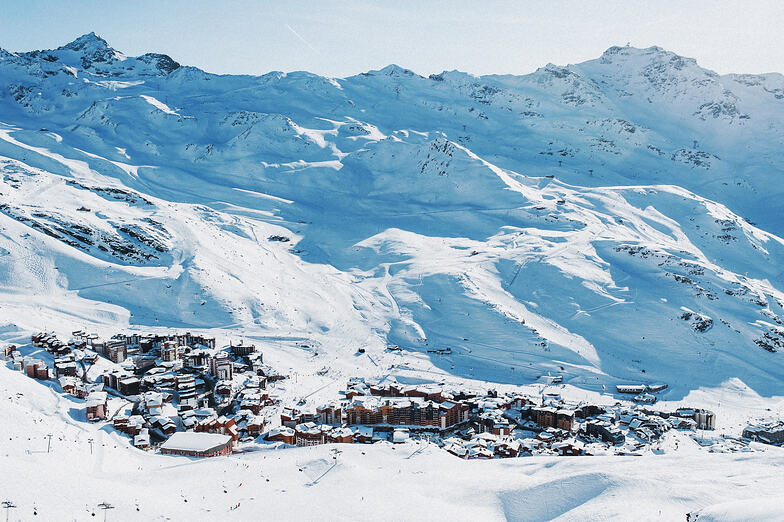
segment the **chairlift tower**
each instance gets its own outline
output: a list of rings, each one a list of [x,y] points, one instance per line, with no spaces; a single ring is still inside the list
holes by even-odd
[[[104,502],[103,502],[99,504],[98,503],[98,508],[102,509],[104,512],[104,522],[106,522],[107,518],[107,514],[108,510],[113,509],[115,507],[108,503]]]
[[[15,508],[17,507],[12,501],[8,500],[2,502],[2,506],[6,511],[6,522],[10,521],[9,520],[9,516],[10,510]]]

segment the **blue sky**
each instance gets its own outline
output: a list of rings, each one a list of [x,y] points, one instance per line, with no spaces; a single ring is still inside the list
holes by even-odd
[[[550,61],[560,65],[598,57],[610,45],[659,46],[697,59],[700,64],[719,72],[784,72],[784,0],[644,1],[491,1],[339,1],[297,2],[169,0],[83,1],[0,0],[0,48],[17,51],[58,47],[91,30],[101,35],[115,48],[131,56],[153,51],[168,54],[182,63],[218,73],[262,74],[271,70],[307,70],[328,76],[345,76],[395,63],[423,74],[458,69],[477,74],[530,72]]]

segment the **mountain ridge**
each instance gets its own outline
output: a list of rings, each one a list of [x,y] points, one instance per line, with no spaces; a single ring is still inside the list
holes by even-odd
[[[93,32],[55,50],[0,54],[0,196],[3,302],[23,306],[24,319],[5,306],[0,317],[17,336],[44,320],[66,330],[71,320],[91,326],[216,328],[256,335],[303,335],[319,347],[317,360],[372,373],[383,370],[350,356],[361,346],[376,351],[397,343],[442,374],[498,382],[530,382],[547,373],[565,373],[565,383],[592,390],[628,380],[669,381],[673,398],[738,377],[763,396],[774,393],[783,373],[780,359],[784,344],[784,281],[777,267],[784,253],[784,213],[780,212],[784,166],[776,151],[784,142],[784,78],[779,75],[718,75],[661,48],[612,47],[597,59],[563,67],[549,64],[528,75],[472,75],[452,70],[424,77],[396,65],[344,78],[327,78],[304,72],[244,76],[216,75],[178,64],[162,53],[126,58]],[[455,348],[449,357],[426,355],[440,345]]]

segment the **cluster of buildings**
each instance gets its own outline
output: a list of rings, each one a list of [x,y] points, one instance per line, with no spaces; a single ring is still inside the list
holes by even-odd
[[[776,445],[784,444],[784,421],[780,420],[774,420],[770,419],[749,425],[744,430],[742,436],[744,438],[767,444]]]
[[[336,426],[309,421],[298,424],[293,428],[288,426],[282,426],[271,429],[266,435],[266,440],[282,442],[290,445],[303,446],[308,446],[332,443],[371,443],[375,441],[373,428],[365,426],[355,427]]]
[[[241,439],[258,437],[266,424],[261,414],[263,409],[275,404],[266,391],[267,377],[272,374],[271,369],[263,365],[263,356],[253,345],[230,346],[226,349],[215,349],[215,339],[186,334],[182,335],[141,337],[134,346],[138,351],[138,355],[131,355],[120,368],[102,374],[102,380],[107,388],[115,390],[134,402],[131,413],[117,416],[113,421],[115,428],[133,437],[136,447],[147,448],[158,443],[170,453],[189,454],[182,449],[177,450],[167,441],[176,435],[178,440],[183,440],[182,433],[227,437],[232,445]],[[202,451],[206,456],[223,454],[226,447],[219,451]],[[135,358],[144,360],[142,365]]]
[[[507,458],[525,455],[583,455],[601,448],[611,451],[653,443],[669,430],[714,430],[716,416],[709,410],[681,408],[671,413],[648,408],[649,396],[664,389],[666,385],[618,385],[617,392],[633,394],[636,400],[610,405],[565,402],[557,392],[533,396],[492,391],[477,393],[431,385],[404,385],[389,377],[376,382],[354,377],[336,401],[314,409],[274,408],[279,403],[266,392],[267,380],[277,378],[254,345],[239,344],[216,350],[215,339],[192,334],[152,335],[116,335],[107,341],[77,330],[66,344],[51,334],[40,333],[32,337],[33,344],[52,354],[53,371],[40,359],[22,356],[14,346],[5,348],[5,357],[19,370],[36,379],[56,378],[63,392],[84,400],[88,420],[111,420],[114,429],[129,436],[138,449],[160,448],[162,453],[195,456],[227,455],[239,441],[260,438],[295,446],[343,443],[404,442],[412,438],[431,440],[453,455],[467,459]],[[743,437],[770,443],[784,443],[784,423],[748,426]],[[108,395],[123,397],[133,405],[111,415],[108,406]],[[117,363],[96,367],[101,373],[87,371],[101,357]],[[272,412],[279,413],[281,423],[271,422]]]
[[[149,449],[159,445],[169,453],[186,454],[191,450],[208,455],[225,454],[239,439],[259,437],[267,424],[261,410],[275,404],[266,391],[267,377],[281,378],[264,365],[262,353],[252,344],[232,344],[224,349],[216,349],[216,339],[188,333],[167,335],[117,334],[107,340],[83,331],[73,331],[69,342],[62,342],[52,333],[39,333],[32,336],[32,344],[49,352],[54,363],[52,371],[40,358],[24,357],[13,345],[3,349],[6,360],[12,361],[13,367],[37,379],[56,378],[63,392],[84,401],[87,419],[92,421],[111,420],[114,429],[131,437],[135,446],[141,449]],[[133,406],[122,408],[113,415],[108,408],[109,395],[125,399]],[[194,443],[187,447],[174,448],[190,436],[208,442],[209,447]],[[114,363],[93,367],[100,357]],[[219,442],[228,437],[229,444]],[[175,441],[167,444],[176,435]]]
[[[662,383],[660,384],[620,384],[616,386],[616,392],[624,394],[632,394],[634,402],[645,404],[654,404],[659,399],[654,394],[662,391],[668,388],[667,384]]]
[[[715,428],[715,415],[707,410],[681,408],[673,412],[650,410],[641,404],[627,403],[604,406],[588,403],[569,404],[556,393],[546,393],[536,396],[517,394],[499,394],[492,390],[482,394],[451,390],[433,385],[404,386],[391,379],[375,382],[351,378],[340,401],[308,411],[284,407],[280,415],[280,426],[266,432],[265,439],[300,446],[333,443],[363,443],[379,441],[402,442],[411,438],[428,439],[452,454],[465,459],[504,458],[538,454],[559,455],[583,455],[599,449],[623,451],[628,444],[637,449],[655,441],[670,429],[689,430]]]
[[[25,373],[30,378],[41,380],[48,380],[51,376],[50,370],[44,362],[34,357],[24,356],[20,353],[15,345],[8,345],[3,351],[5,360],[10,362],[13,368],[18,371]]]

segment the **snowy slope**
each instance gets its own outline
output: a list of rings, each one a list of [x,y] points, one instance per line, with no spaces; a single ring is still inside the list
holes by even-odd
[[[0,52],[0,318],[10,339],[39,328],[113,330],[125,327],[212,328],[218,335],[297,338],[316,346],[313,365],[338,364],[362,373],[390,373],[377,362],[386,343],[399,344],[414,361],[426,360],[437,374],[520,385],[551,372],[575,387],[597,391],[623,381],[669,382],[668,399],[678,400],[699,387],[718,388],[736,377],[763,397],[781,394],[784,309],[782,191],[784,128],[784,76],[718,75],[663,49],[611,48],[595,61],[563,67],[550,64],[529,75],[477,77],[454,71],[423,78],[397,65],[340,80],[303,73],[221,77],[178,64],[163,54],[126,57],[92,33],[58,49],[25,53]],[[358,347],[367,347],[376,359],[353,357]],[[429,355],[426,350],[448,346],[453,355]]]
[[[278,519],[301,520],[420,520],[684,520],[687,513],[699,514],[698,520],[781,520],[779,479],[784,462],[784,449],[760,446],[760,452],[741,454],[705,454],[693,443],[675,455],[649,455],[638,457],[545,457],[466,462],[425,443],[357,445],[345,444],[281,450],[260,446],[258,450],[205,460],[146,453],[131,447],[126,436],[84,421],[84,401],[65,397],[18,372],[0,366],[1,417],[0,461],[5,479],[2,498],[12,499],[17,507],[10,511],[10,520],[102,520],[101,503],[112,505],[106,520],[239,520]],[[733,471],[727,474],[716,473],[717,469]]]

